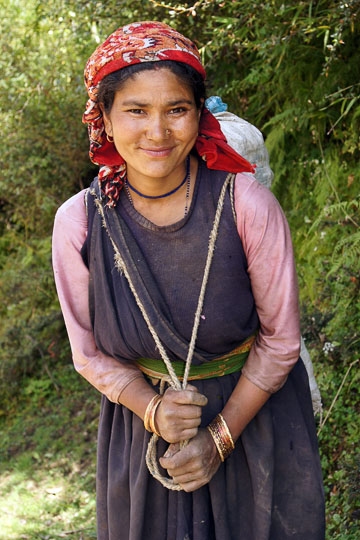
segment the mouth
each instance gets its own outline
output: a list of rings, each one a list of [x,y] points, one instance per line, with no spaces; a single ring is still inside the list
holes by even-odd
[[[169,156],[172,151],[172,147],[152,148],[145,148],[141,147],[140,149],[147,155],[153,157],[165,157]]]

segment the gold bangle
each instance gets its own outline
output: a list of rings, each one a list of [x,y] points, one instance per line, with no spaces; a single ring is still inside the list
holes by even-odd
[[[156,411],[162,400],[162,396],[160,396],[160,399],[156,400],[153,405],[150,413],[149,424],[149,426],[152,432],[156,434],[159,438],[161,436],[159,432],[156,428],[155,421],[155,415]]]
[[[215,430],[213,429],[212,424],[208,424],[207,428],[210,433],[212,437],[220,457],[221,461],[224,462],[224,456],[222,450],[221,441],[217,434]]]
[[[151,431],[149,423],[151,410],[155,400],[156,402],[160,397],[160,395],[156,393],[150,401],[145,411],[144,418],[144,426],[147,431]]]
[[[227,444],[228,445],[230,446],[232,452],[234,450],[235,446],[234,442],[227,424],[221,413],[220,414],[219,412],[218,417],[221,421],[221,425],[224,431],[225,431]]]
[[[207,427],[213,439],[219,454],[220,458],[222,462],[231,454],[235,447],[230,431],[222,415],[218,414],[215,418]]]
[[[158,404],[158,403],[162,398],[159,394],[155,394],[151,400],[150,401],[146,409],[144,416],[144,426],[147,431],[152,432],[152,430],[150,426],[150,420],[153,407]]]

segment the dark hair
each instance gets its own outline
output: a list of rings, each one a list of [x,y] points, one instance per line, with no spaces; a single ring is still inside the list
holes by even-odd
[[[136,74],[145,71],[163,69],[167,69],[177,76],[188,86],[192,89],[196,106],[199,109],[206,96],[205,82],[200,74],[191,66],[181,62],[168,60],[163,61],[149,62],[144,62],[131,65],[111,73],[103,78],[100,83],[98,94],[98,102],[103,104],[105,112],[109,114],[111,110],[116,93],[127,80]]]

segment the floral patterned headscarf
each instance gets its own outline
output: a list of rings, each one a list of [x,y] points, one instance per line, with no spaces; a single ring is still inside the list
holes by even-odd
[[[96,164],[100,165],[98,177],[102,192],[107,199],[107,205],[111,207],[115,206],[126,176],[126,163],[117,151],[113,142],[109,142],[106,137],[103,116],[97,99],[100,82],[106,75],[130,65],[138,63],[168,60],[182,62],[191,66],[205,79],[206,73],[201,63],[199,53],[195,45],[188,39],[167,25],[160,22],[153,22],[149,21],[133,23],[118,29],[108,37],[106,41],[97,48],[88,60],[85,69],[85,83],[89,97],[83,118],[83,122],[88,124],[90,144],[89,158]],[[254,172],[253,167],[227,144],[225,137],[222,133],[218,122],[212,114],[204,106],[201,116],[199,126],[199,132],[195,145],[197,152],[206,161],[209,168],[222,170],[230,172]]]

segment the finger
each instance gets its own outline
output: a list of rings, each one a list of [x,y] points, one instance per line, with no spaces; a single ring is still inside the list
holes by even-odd
[[[184,441],[193,439],[197,434],[199,428],[195,427],[191,429],[187,429],[183,431],[181,429],[173,430],[161,430],[161,437],[167,442],[172,444],[179,443]]]
[[[187,429],[183,430],[182,432],[178,434],[177,438],[177,442],[180,442],[190,440],[194,438],[198,433],[198,428],[194,427],[195,428]]]
[[[161,466],[169,471],[170,469],[174,472],[181,470],[190,460],[191,458],[185,448],[180,450],[176,453],[169,457],[164,456],[159,459]]]
[[[192,392],[198,392],[198,390],[194,385],[188,384],[187,383],[186,390],[194,391]]]
[[[167,469],[172,469],[173,471],[182,469],[184,466],[188,470],[193,467],[195,462],[195,467],[200,465],[197,465],[199,456],[192,446],[191,442],[182,448],[175,454],[169,458],[163,458],[162,466]],[[184,435],[188,436],[189,434],[190,430]],[[191,437],[187,437],[187,441]]]
[[[184,483],[179,484],[182,489],[186,492],[192,492],[202,487],[207,484],[210,480],[203,478],[199,478],[199,479]]]
[[[202,410],[200,406],[180,405],[176,410],[176,420],[181,422],[188,427],[195,425],[199,425],[201,422]]]
[[[177,443],[171,443],[163,456],[165,458],[170,458],[176,454],[180,449],[180,445]]]
[[[173,477],[178,477],[176,478],[183,477],[188,476],[188,481],[192,478],[198,477],[201,472],[202,468],[199,463],[195,461],[190,460],[180,465],[176,465],[175,467],[168,467],[167,470],[169,474]]]
[[[173,479],[176,483],[181,485],[193,482],[198,480],[205,479],[203,472],[198,470],[190,471],[178,474],[174,473],[174,475],[169,469],[168,471],[169,475],[173,477]]]
[[[166,441],[173,444],[193,439],[198,433],[198,428],[196,427],[191,428],[172,430],[162,432],[162,438]]]
[[[202,407],[206,405],[208,401],[206,397],[202,394],[197,391],[189,390],[182,390],[180,391],[176,391],[174,398],[175,403],[187,405],[196,405]]]
[[[179,419],[184,420],[200,420],[201,422],[201,418],[202,408],[197,405],[179,405],[176,410],[176,415]]]
[[[201,423],[202,409],[201,407],[192,405],[179,405],[171,404],[169,407],[165,404],[160,410],[161,404],[156,412],[155,418],[157,423],[159,417],[163,419],[161,420],[165,420],[173,425],[175,424],[178,426],[183,424],[187,427],[198,425]]]

